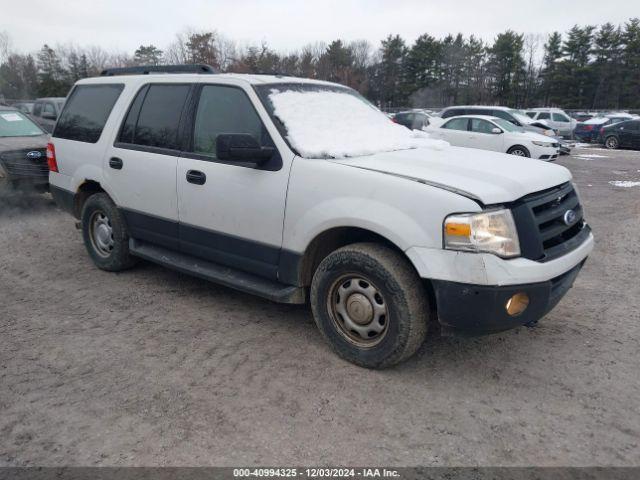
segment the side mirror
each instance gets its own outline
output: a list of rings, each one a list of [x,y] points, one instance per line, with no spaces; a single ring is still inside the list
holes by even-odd
[[[57,119],[57,115],[54,113],[47,112],[43,112],[41,116],[44,119],[52,120],[56,120]]]
[[[504,132],[499,128],[495,127],[493,128],[492,128],[491,132],[494,134],[500,134]]]
[[[257,139],[249,134],[219,134],[216,140],[216,157],[220,160],[234,161],[259,165],[271,159],[275,152],[275,148],[271,147],[261,147]]]

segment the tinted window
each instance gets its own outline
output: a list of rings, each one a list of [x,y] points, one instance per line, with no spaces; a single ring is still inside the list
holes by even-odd
[[[468,113],[476,115],[492,115],[492,111],[489,109],[471,109],[467,111],[469,112]]]
[[[494,110],[490,113],[494,116],[511,122],[514,123],[516,122],[512,115],[504,111],[500,110]]]
[[[463,115],[465,114],[464,109],[453,108],[446,111],[442,114],[442,118],[449,118],[454,116]]]
[[[550,119],[550,114],[546,112],[542,112],[538,115],[537,119],[541,120],[545,120]]]
[[[566,123],[570,122],[569,117],[568,119],[565,115],[558,113],[553,113],[552,117],[554,121],[560,122],[564,122]]]
[[[51,103],[46,103],[45,105],[44,103],[43,114],[47,113],[46,114],[56,115],[56,111],[54,105]]]
[[[82,85],[75,87],[64,108],[55,128],[53,135],[55,137],[91,143],[97,142],[114,105],[123,89],[123,85]],[[53,110],[53,104],[46,103],[44,112],[49,107]]]
[[[445,124],[444,124],[442,128],[456,130],[467,130],[468,119],[466,118],[457,118],[452,120],[451,120]]]
[[[525,112],[527,116],[531,117],[529,118],[534,118],[536,114],[535,112]]]
[[[36,103],[34,106],[33,114],[36,116],[40,116],[42,111],[42,103]]]
[[[480,119],[471,119],[471,130],[478,133],[493,134],[492,130],[496,127],[488,121]]]
[[[180,148],[179,141],[179,126],[181,116],[190,87],[186,85],[152,85],[140,92],[137,97],[144,95],[144,100],[135,99],[125,121],[120,141],[125,141],[123,135],[132,134],[128,143],[132,143],[137,145],[178,150]],[[143,101],[138,116],[136,105],[138,101]],[[133,118],[137,115],[137,123]]]
[[[270,137],[247,95],[239,88],[220,86],[203,86],[197,108],[194,132],[193,152],[203,154],[216,158],[216,142],[218,135],[237,133],[250,134],[263,146],[273,146]]]

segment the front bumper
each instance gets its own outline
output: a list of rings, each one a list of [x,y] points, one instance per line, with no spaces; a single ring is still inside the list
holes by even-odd
[[[499,286],[491,286],[467,284],[445,281],[432,281],[436,299],[439,321],[444,335],[471,336],[498,332],[535,322],[552,310],[572,286],[580,270],[585,263],[586,258],[570,270],[561,275],[544,282],[517,285]],[[529,296],[529,304],[526,310],[517,316],[510,316],[507,312],[505,306],[510,297],[521,291]]]

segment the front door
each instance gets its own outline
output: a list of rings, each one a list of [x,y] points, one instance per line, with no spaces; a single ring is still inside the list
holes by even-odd
[[[177,182],[180,228],[180,248],[185,252],[208,260],[276,280],[281,245],[286,196],[291,158],[282,158],[278,150],[270,160],[261,166],[218,159],[216,155],[216,141],[219,134],[250,134],[263,146],[276,146],[266,125],[271,123],[265,110],[259,106],[256,93],[236,86],[206,84],[199,87],[194,106],[195,117],[192,122],[191,137],[187,150],[178,161]]]
[[[504,135],[501,133],[494,133],[492,129],[497,128],[493,123],[483,119],[472,118],[470,128],[470,138],[473,144],[474,148],[499,152],[504,152],[503,143],[504,145]]]

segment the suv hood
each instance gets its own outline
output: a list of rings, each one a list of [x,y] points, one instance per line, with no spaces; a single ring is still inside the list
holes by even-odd
[[[447,147],[441,150],[422,148],[380,153],[368,156],[330,160],[333,162],[348,166],[370,170],[406,178],[449,190],[474,199],[486,205],[510,202],[518,199],[528,194],[556,186],[571,180],[571,173],[564,167],[537,160],[481,150],[457,147]]]

